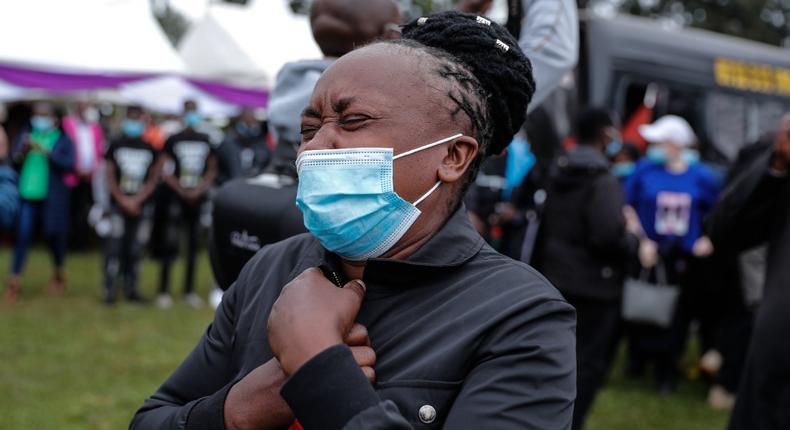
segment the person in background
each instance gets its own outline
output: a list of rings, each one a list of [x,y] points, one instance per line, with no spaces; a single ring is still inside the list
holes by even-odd
[[[194,291],[194,276],[197,251],[200,233],[202,206],[207,200],[208,192],[217,175],[217,162],[214,149],[208,135],[196,131],[203,120],[194,102],[186,102],[183,116],[184,130],[167,139],[162,155],[167,167],[164,167],[163,178],[173,197],[166,204],[168,226],[165,230],[167,246],[171,252],[167,252],[162,258],[159,291],[157,306],[167,308],[173,304],[169,290],[170,274],[172,265],[180,244],[181,230],[185,232],[187,238],[186,261],[186,272],[184,280],[184,301],[191,306],[197,308],[202,306],[202,300]]]
[[[146,143],[153,148],[157,152],[161,151],[164,147],[165,142],[169,134],[167,134],[162,126],[156,122],[155,118],[149,113],[144,111],[142,119],[145,125],[145,129],[141,138]]]
[[[607,147],[606,153],[612,164],[612,173],[623,185],[632,174],[636,169],[637,164],[641,158],[641,154],[636,146],[630,143],[622,143],[618,140]]]
[[[270,161],[270,153],[266,139],[267,131],[255,117],[254,111],[246,107],[233,122],[230,128],[226,133],[224,141],[217,150],[219,169],[217,183],[221,184],[231,179],[242,177],[249,178],[261,174]]]
[[[790,368],[786,365],[790,359],[790,320],[787,315],[790,308],[790,202],[790,114],[786,114],[781,121],[772,145],[753,159],[745,170],[732,181],[725,191],[710,220],[711,235],[717,245],[747,250],[764,243],[768,244],[764,297],[755,320],[744,372],[739,387],[734,409],[728,426],[728,430],[777,430],[790,428]]]
[[[89,230],[88,215],[94,203],[93,192],[93,176],[98,172],[105,150],[105,138],[99,122],[99,111],[90,102],[80,101],[75,105],[74,114],[63,118],[62,128],[71,140],[74,146],[75,164],[74,173],[67,176],[66,180],[71,189],[71,203],[69,241],[71,247],[83,248],[88,244]]]
[[[640,238],[638,253],[642,268],[651,269],[662,263],[668,283],[681,286],[681,295],[671,327],[667,329],[631,325],[630,329],[629,372],[633,375],[641,373],[648,359],[656,360],[655,374],[660,393],[667,394],[673,392],[676,385],[677,361],[684,348],[688,326],[689,302],[694,295],[695,286],[691,275],[697,260],[713,254],[712,242],[703,232],[703,221],[717,202],[720,185],[717,177],[709,168],[695,161],[690,149],[696,141],[695,133],[685,119],[669,114],[649,125],[640,126],[640,134],[651,144],[646,159],[638,164],[636,170],[626,183],[626,213],[629,229]]]
[[[138,265],[147,236],[142,225],[146,216],[146,204],[153,193],[157,183],[160,164],[157,160],[157,155],[151,146],[142,140],[145,125],[142,108],[130,105],[127,109],[125,118],[121,124],[121,136],[111,143],[106,155],[106,178],[111,197],[110,215],[112,222],[112,230],[105,240],[104,261],[104,285],[103,300],[106,305],[113,305],[116,300],[116,283],[120,280],[127,299],[132,302],[139,303],[145,302],[138,289]]]
[[[2,124],[4,110],[0,106],[0,232],[6,231],[12,227],[19,209],[18,176],[16,172],[8,163],[9,149],[8,137]]]
[[[619,142],[620,137],[608,111],[601,109],[590,109],[581,113],[577,121],[578,147],[558,159],[556,172],[548,186],[549,191],[534,257],[534,265],[563,295],[577,310],[577,396],[574,409],[573,429],[581,429],[597,392],[603,384],[609,369],[618,337],[620,314],[620,306],[626,258],[636,247],[638,238],[627,233],[623,213],[624,199],[621,187],[616,177],[610,173],[610,165],[605,154],[608,147]]]
[[[573,0],[508,0],[508,29],[519,41],[519,46],[529,57],[534,69],[534,77],[538,85],[534,98],[529,107],[530,112],[540,106],[559,86],[565,76],[574,69],[578,61],[579,43],[579,23],[577,2]],[[460,0],[455,7],[462,12],[483,15],[489,10],[492,4],[492,0]]]
[[[399,36],[398,27],[400,15],[396,2],[392,0],[371,0],[363,2],[357,2],[345,0],[315,0],[310,9],[310,21],[313,37],[324,55],[322,59],[303,60],[285,64],[278,73],[269,104],[268,124],[276,144],[287,142],[296,146],[300,140],[300,115],[308,103],[315,84],[323,72],[339,57],[376,39],[393,39]]]
[[[52,104],[41,102],[35,104],[30,123],[31,127],[20,134],[12,151],[12,161],[19,169],[19,193],[21,200],[21,207],[18,215],[11,277],[4,295],[4,302],[11,303],[16,301],[21,289],[20,281],[30,244],[37,224],[41,221],[44,236],[53,256],[54,274],[49,291],[57,293],[65,292],[65,278],[63,270],[66,248],[70,193],[65,181],[66,175],[74,171],[74,155],[72,142],[60,127],[60,118]]]

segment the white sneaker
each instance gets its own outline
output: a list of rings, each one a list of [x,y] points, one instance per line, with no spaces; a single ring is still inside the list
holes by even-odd
[[[157,297],[155,301],[156,306],[161,309],[170,309],[173,305],[173,300],[170,294],[164,293],[160,293]]]
[[[708,396],[708,405],[715,410],[728,411],[733,409],[736,399],[734,394],[730,393],[724,388],[718,385],[715,385],[710,388]]]
[[[221,303],[224,292],[221,288],[214,288],[209,296],[209,303],[212,309],[216,310]]]
[[[184,296],[183,301],[188,305],[195,309],[199,309],[203,307],[204,303],[202,299],[198,295],[194,293],[189,293]]]

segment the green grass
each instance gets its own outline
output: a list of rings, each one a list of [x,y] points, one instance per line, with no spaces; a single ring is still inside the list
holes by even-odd
[[[35,250],[31,256],[23,282],[23,296],[19,303],[11,307],[0,304],[0,430],[124,429],[143,400],[155,390],[191,349],[212,318],[212,312],[207,309],[196,311],[180,303],[168,311],[120,303],[116,308],[106,308],[99,303],[100,284],[99,255],[95,253],[70,255],[67,261],[68,293],[64,296],[53,296],[45,292],[51,275],[48,255],[41,250]],[[727,414],[709,410],[704,402],[705,388],[700,382],[684,382],[675,396],[660,398],[648,382],[625,380],[616,368],[608,386],[599,396],[588,425],[589,430],[641,429],[717,430],[725,428]],[[141,285],[147,297],[153,297],[158,266],[147,260],[141,272]],[[204,255],[200,259],[197,290],[205,298],[212,284],[208,262]],[[173,292],[180,293],[183,266],[174,267]],[[5,273],[9,265],[9,249],[4,247],[0,252],[0,273]]]

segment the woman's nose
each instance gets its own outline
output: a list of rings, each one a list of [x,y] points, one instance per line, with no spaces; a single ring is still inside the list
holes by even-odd
[[[301,146],[300,150],[309,150],[332,149],[338,148],[338,135],[335,123],[326,123],[316,132],[310,140],[302,145]]]

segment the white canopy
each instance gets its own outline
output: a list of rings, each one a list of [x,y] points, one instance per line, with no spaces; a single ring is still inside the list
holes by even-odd
[[[31,97],[33,91],[20,87],[16,86],[7,82],[0,80],[0,102],[18,100]]]
[[[45,70],[100,72],[105,73],[177,73],[183,71],[183,64],[152,15],[149,0],[20,0],[12,2],[8,0],[2,9],[3,20],[0,29],[0,62]]]
[[[232,4],[212,3],[203,19],[192,25],[179,46],[179,51],[190,75],[227,82],[232,84],[257,88],[270,88],[279,69],[287,62],[296,60],[321,58],[322,54],[313,40],[308,18],[291,12],[285,0],[266,0],[255,2],[249,7]]]
[[[141,105],[146,108],[157,112],[175,114],[181,113],[183,109],[183,102],[187,100],[193,100],[197,103],[200,113],[205,116],[212,117],[220,116],[225,117],[237,114],[239,110],[237,106],[226,103],[202,91],[181,77],[173,76],[163,76],[121,85],[119,89],[120,96],[129,101]]]

